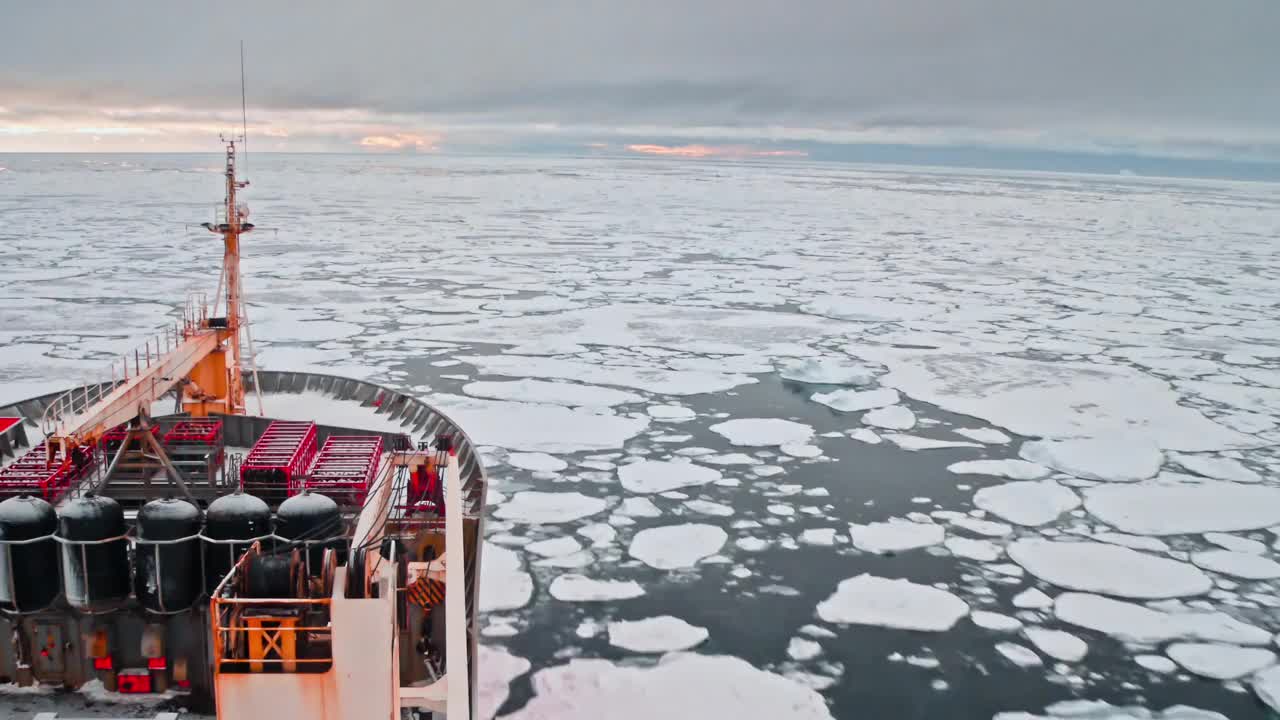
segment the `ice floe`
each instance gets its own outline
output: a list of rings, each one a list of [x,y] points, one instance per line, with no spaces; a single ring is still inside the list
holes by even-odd
[[[968,437],[979,442],[989,444],[1007,444],[1013,439],[1008,435],[994,428],[956,428],[955,432],[963,436]]]
[[[1010,478],[1016,480],[1033,480],[1042,478],[1051,473],[1049,469],[1037,463],[1014,459],[1002,459],[998,460],[976,460],[955,462],[947,466],[948,471],[957,474],[966,474],[985,475]]]
[[[649,720],[653,718],[720,717],[741,720],[833,720],[825,700],[816,691],[794,680],[756,668],[744,660],[729,656],[688,653],[668,653],[652,666],[626,666],[600,659],[577,659],[536,672],[533,676],[534,695],[523,708],[505,716],[503,720]]]
[[[737,465],[755,466],[762,464],[761,460],[745,453],[729,453],[725,454],[719,454],[702,456],[698,458],[698,462],[708,464],[724,466]]]
[[[916,418],[913,412],[904,406],[898,405],[893,405],[872,410],[862,417],[862,422],[866,424],[887,429],[898,430],[908,430],[915,426]]]
[[[803,531],[799,538],[799,542],[806,545],[827,546],[834,545],[836,530],[833,528],[811,528]]]
[[[1145,669],[1156,673],[1167,674],[1175,672],[1178,668],[1177,664],[1165,656],[1159,655],[1145,655],[1134,655],[1134,662]]]
[[[624,600],[645,595],[644,589],[635,581],[627,580],[604,580],[594,579],[578,574],[565,574],[557,577],[552,581],[549,590],[552,597],[562,601],[579,602]]]
[[[477,715],[482,720],[491,720],[509,697],[510,682],[531,670],[531,663],[526,659],[513,655],[507,649],[480,644],[477,649],[477,665],[482,664],[486,671],[477,678]]]
[[[1013,597],[1012,602],[1015,607],[1022,609],[1043,609],[1053,606],[1053,599],[1037,588],[1028,588]]]
[[[1105,532],[1090,536],[1094,540],[1122,546],[1137,550],[1144,550],[1154,552],[1167,552],[1169,548],[1168,544],[1154,537],[1130,535],[1121,533]]]
[[[841,358],[828,357],[802,358],[784,360],[778,364],[778,374],[785,379],[814,384],[849,385],[863,385],[871,383],[874,379],[874,371],[862,364]]]
[[[1191,554],[1191,562],[1203,569],[1248,580],[1266,580],[1280,577],[1280,563],[1255,554],[1221,550],[1210,550]]]
[[[592,541],[593,546],[601,546],[610,544],[615,540],[617,533],[615,529],[607,524],[603,523],[594,523],[583,526],[577,530],[577,534],[582,536]]]
[[[989,541],[957,537],[950,537],[945,540],[944,545],[953,555],[982,562],[991,562],[997,560],[1003,552],[1001,546]]]
[[[1259,555],[1265,553],[1268,545],[1259,541],[1219,532],[1210,532],[1203,535],[1205,540],[1218,546],[1231,551]]]
[[[740,418],[712,425],[709,429],[720,435],[736,446],[757,446],[768,447],[789,444],[806,444],[814,435],[813,429],[807,425],[789,420],[773,418]]]
[[[1251,686],[1260,700],[1273,711],[1280,712],[1280,666],[1276,666],[1258,672],[1251,680]]]
[[[848,432],[849,438],[869,444],[878,444],[882,442],[882,438],[874,431],[868,428],[856,428]]]
[[[1027,526],[1038,526],[1054,521],[1062,514],[1081,506],[1080,498],[1071,490],[1052,480],[1037,481],[1018,481],[981,489],[974,496],[973,505],[1012,523]]]
[[[886,433],[883,437],[902,449],[912,451],[953,448],[976,448],[983,446],[974,442],[943,440],[897,433]]]
[[[463,386],[463,392],[471,396],[528,403],[540,403],[576,407],[608,407],[621,404],[639,402],[644,399],[633,393],[610,388],[563,382],[527,379],[508,381],[476,381]]]
[[[663,513],[650,499],[643,497],[637,498],[625,498],[616,511],[620,515],[632,517],[658,517]]]
[[[475,442],[515,450],[561,453],[619,448],[629,439],[641,433],[648,425],[648,419],[595,413],[558,406],[487,400],[440,394],[431,399],[464,428]]]
[[[1023,539],[1011,543],[1006,549],[1011,559],[1037,578],[1067,589],[1140,599],[1159,599],[1201,594],[1209,591],[1213,585],[1212,580],[1195,566],[1167,558],[1151,555],[1120,546],[1093,542],[1063,542],[1039,539]]]
[[[1132,434],[1105,435],[1104,437],[1033,441],[1023,443],[1018,453],[1024,459],[1085,479],[1118,482],[1129,482],[1151,478],[1159,471],[1163,456],[1158,447],[1148,439]]]
[[[493,517],[516,522],[540,524],[569,522],[602,512],[607,504],[604,499],[589,496],[576,492],[562,492],[521,491],[516,493],[510,500],[493,511]]]
[[[651,405],[646,408],[647,413],[652,419],[668,422],[684,422],[694,419],[696,415],[695,411],[686,407],[675,405]]]
[[[1260,475],[1233,458],[1183,454],[1173,454],[1172,459],[1185,469],[1198,475],[1221,480],[1248,483],[1257,483],[1263,479]]]
[[[795,637],[790,639],[787,649],[787,655],[792,659],[798,661],[807,661],[817,657],[822,654],[822,647],[818,642],[804,638]]]
[[[517,609],[523,607],[529,602],[534,589],[532,577],[525,571],[519,554],[512,550],[486,541],[482,550],[484,560],[481,571],[479,608],[480,612],[488,612]]]
[[[1167,655],[1185,669],[1197,675],[1219,680],[1235,679],[1275,664],[1276,655],[1269,650],[1253,647],[1245,647],[1216,643],[1173,643],[1166,650]]]
[[[533,377],[565,379],[594,384],[627,387],[667,395],[691,395],[725,391],[741,385],[756,383],[756,379],[748,375],[694,370],[673,370],[657,367],[636,367],[613,364],[606,366],[587,361],[522,355],[490,355],[486,356],[462,356],[458,359],[476,366],[482,373],[512,377]]]
[[[952,526],[960,528],[972,533],[988,537],[1001,537],[1011,534],[1013,529],[1009,524],[965,516],[951,518],[949,522]]]
[[[945,536],[944,527],[930,523],[919,523],[898,518],[892,518],[885,522],[876,522],[863,525],[851,523],[849,527],[851,540],[854,546],[863,551],[881,554],[898,552],[935,545],[942,543]]]
[[[834,594],[817,605],[817,614],[823,620],[831,623],[872,625],[908,630],[933,631],[938,632],[948,630],[961,618],[968,614],[970,609],[967,603],[952,593],[931,586],[916,584],[904,579],[892,579],[863,574],[840,582]]]
[[[809,444],[787,443],[780,446],[780,450],[785,454],[793,457],[802,458],[815,458],[822,455],[822,451],[820,447]]]
[[[643,461],[621,466],[617,471],[622,486],[630,492],[642,494],[655,494],[674,490],[678,488],[698,486],[717,481],[722,477],[720,471],[689,462],[675,461]]]
[[[1137,706],[1115,706],[1103,701],[1077,700],[1068,700],[1045,707],[1045,715],[1037,715],[1025,712],[1004,712],[996,714],[992,720],[1231,720],[1222,714],[1183,705],[1172,706],[1162,711],[1153,711]]]
[[[568,468],[568,462],[542,452],[532,452],[530,453],[511,453],[507,455],[506,462],[513,467],[539,472],[559,472]]]
[[[1027,627],[1022,631],[1024,636],[1042,653],[1059,661],[1072,663],[1080,661],[1087,655],[1089,648],[1087,642],[1068,632],[1040,627]]]
[[[610,644],[633,652],[646,653],[660,653],[690,649],[706,640],[709,635],[707,628],[692,625],[681,619],[670,615],[664,615],[635,621],[617,621],[608,623],[608,638]]]
[[[1000,632],[1013,632],[1023,628],[1023,623],[1019,619],[1006,615],[989,611],[975,610],[970,613],[970,619],[975,625],[984,629]]]
[[[1085,508],[1094,517],[1124,532],[1143,535],[1172,535],[1211,532],[1230,532],[1258,529],[1280,524],[1280,488],[1218,481],[1206,481],[1198,483],[1174,484],[1158,482],[1101,486],[1085,490]]]
[[[553,557],[566,555],[580,551],[582,547],[573,537],[563,536],[530,543],[524,547],[528,551],[546,557]]]
[[[1250,645],[1267,645],[1273,640],[1270,632],[1240,621],[1222,612],[1191,610],[1175,612],[1167,612],[1093,594],[1068,592],[1058,596],[1054,602],[1054,615],[1063,622],[1110,635],[1121,641],[1145,644],[1155,644],[1176,639]]]
[[[1002,642],[995,645],[997,652],[1018,667],[1035,667],[1043,664],[1041,658],[1032,650],[1020,644],[1009,642]]]
[[[700,499],[685,501],[684,506],[695,513],[711,516],[725,517],[734,515],[735,511],[732,506]]]
[[[895,390],[888,388],[858,391],[845,389],[837,390],[827,393],[814,393],[810,399],[839,411],[846,412],[854,412],[868,410],[896,404],[900,401],[900,394]]]
[[[628,550],[630,555],[653,568],[666,570],[692,567],[700,560],[717,553],[728,539],[727,533],[721,528],[713,525],[690,523],[643,529],[634,535]]]

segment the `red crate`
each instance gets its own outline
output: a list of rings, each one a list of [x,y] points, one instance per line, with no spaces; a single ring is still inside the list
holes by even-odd
[[[0,498],[10,497],[25,494],[39,495],[52,503],[70,484],[84,476],[94,465],[96,458],[87,448],[82,448],[78,462],[72,457],[64,456],[59,450],[50,461],[45,443],[41,442],[26,453],[0,471]]]
[[[271,498],[284,498],[301,486],[302,477],[315,458],[317,444],[315,423],[302,421],[273,421],[267,430],[255,444],[240,467],[240,481],[245,491]]]
[[[166,433],[163,439],[164,444],[206,445],[213,446],[220,444],[223,427],[223,420],[205,418],[201,419],[184,420],[178,423],[170,431]]]
[[[362,505],[369,487],[377,473],[383,450],[383,437],[375,436],[332,436],[327,439],[310,470],[304,485],[313,491],[327,495],[340,503],[355,506]]]

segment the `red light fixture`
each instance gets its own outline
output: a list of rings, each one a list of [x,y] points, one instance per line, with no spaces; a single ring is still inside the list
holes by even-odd
[[[105,657],[93,658],[93,666],[95,670],[104,671],[110,671],[113,667],[113,663],[111,657]]]
[[[149,658],[147,666],[149,670],[165,670],[167,666],[165,657],[157,657],[155,658]]]

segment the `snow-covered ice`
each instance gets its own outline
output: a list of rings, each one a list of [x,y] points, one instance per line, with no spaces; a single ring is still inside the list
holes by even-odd
[[[648,420],[616,415],[599,414],[560,406],[488,400],[442,394],[436,394],[431,399],[463,427],[475,442],[514,450],[560,453],[621,448],[626,441],[639,434],[648,426]]]
[[[555,381],[523,379],[510,381],[476,381],[463,386],[463,392],[470,396],[500,400],[559,405],[571,407],[607,407],[628,403],[640,402],[644,399],[633,393],[610,388]]]
[[[1269,650],[1253,647],[1243,647],[1218,643],[1173,643],[1166,650],[1168,656],[1188,671],[1201,676],[1219,680],[1235,679],[1262,669],[1276,663],[1276,655]]]
[[[1037,463],[1014,459],[1004,459],[1000,460],[976,460],[955,462],[947,466],[947,470],[953,473],[997,476],[1017,480],[1036,480],[1044,477],[1051,473],[1049,469]]]
[[[863,423],[877,427],[894,430],[908,430],[914,427],[916,423],[916,416],[909,408],[899,405],[893,405],[873,410],[865,414],[862,418]]]
[[[836,530],[833,528],[811,528],[803,531],[799,538],[799,542],[806,545],[827,546],[834,545]]]
[[[669,615],[664,615],[633,621],[617,621],[608,623],[608,637],[610,644],[633,652],[646,653],[660,653],[690,649],[706,640],[709,635],[707,628],[692,625],[682,619]]]
[[[1000,632],[1014,632],[1022,628],[1023,624],[1019,619],[996,612],[980,610],[973,610],[970,615],[970,619],[975,625],[984,629]]]
[[[511,681],[531,670],[531,663],[526,659],[513,655],[507,649],[480,644],[477,649],[477,663],[486,669],[477,679],[477,714],[481,720],[492,719],[508,698]]]
[[[956,428],[956,433],[980,442],[988,444],[1007,444],[1013,439],[1008,435],[994,428]]]
[[[974,448],[983,447],[979,444],[965,441],[943,440],[899,433],[886,433],[883,437],[903,450],[914,451],[953,448]]]
[[[1085,490],[1085,508],[1096,518],[1124,532],[1143,535],[1174,535],[1210,532],[1229,532],[1260,529],[1280,524],[1280,488],[1218,481],[1207,481],[1196,483],[1168,483],[1153,481],[1133,484],[1100,486]]]
[[[814,393],[810,399],[839,411],[846,412],[854,412],[868,410],[896,404],[900,399],[899,393],[895,390],[888,388],[881,388],[872,390],[857,390],[841,389],[826,393]]]
[[[511,453],[507,455],[506,462],[513,467],[539,472],[559,472],[568,468],[568,463],[562,459],[540,452],[530,453]]]
[[[851,540],[854,546],[863,551],[881,554],[898,552],[935,545],[942,543],[946,533],[943,527],[932,523],[920,523],[892,517],[889,521],[871,523],[864,525],[851,523],[849,527]]]
[[[672,405],[651,405],[646,408],[647,413],[652,419],[668,422],[685,422],[693,419],[696,415],[695,411],[684,406]]]
[[[595,579],[577,574],[565,574],[557,577],[552,581],[549,590],[552,597],[562,601],[577,602],[626,600],[644,595],[645,591],[637,582],[630,580],[607,580]]]
[[[713,525],[690,523],[643,529],[634,535],[628,550],[630,555],[653,568],[666,570],[692,567],[700,560],[717,553],[728,539],[727,533],[721,528]]]
[[[1026,460],[1084,479],[1120,482],[1127,482],[1151,478],[1158,472],[1163,459],[1160,449],[1150,440],[1138,435],[1121,434],[1099,437],[1025,442],[1019,449],[1019,455]]]
[[[694,513],[711,516],[724,517],[732,516],[735,512],[732,506],[707,500],[695,499],[684,503],[685,507]]]
[[[1210,571],[1248,580],[1266,580],[1280,578],[1280,563],[1256,554],[1219,550],[1210,550],[1191,553],[1191,560],[1195,565]]]
[[[573,537],[563,536],[529,543],[524,547],[527,551],[546,557],[554,557],[566,555],[579,551],[583,548]]]
[[[602,512],[607,504],[604,499],[585,495],[578,492],[556,492],[522,491],[516,493],[511,499],[493,511],[493,517],[516,522],[537,524],[570,522]]]
[[[532,577],[525,571],[519,554],[512,550],[486,541],[482,551],[484,560],[481,567],[479,610],[485,612],[517,609],[525,606],[532,596],[534,587]]]
[[[1157,599],[1196,595],[1210,591],[1213,585],[1211,579],[1195,566],[1165,557],[1156,556],[1115,545],[1091,542],[1072,542],[1037,539],[1022,539],[1012,543],[1006,548],[1010,558],[1039,579],[1067,589],[1140,599]]]
[[[1235,482],[1254,483],[1260,482],[1263,477],[1234,458],[1177,453],[1172,455],[1172,459],[1188,471],[1205,477]]]
[[[1012,602],[1015,607],[1023,609],[1042,609],[1052,607],[1054,600],[1037,588],[1028,588],[1013,597]]]
[[[657,517],[661,516],[662,512],[649,498],[643,497],[625,498],[616,511],[619,515],[634,517]]]
[[[1162,674],[1168,674],[1177,671],[1178,665],[1167,657],[1160,655],[1138,655],[1133,658],[1135,663],[1147,670]]]
[[[681,488],[704,485],[721,479],[722,475],[719,471],[690,462],[674,461],[658,461],[644,460],[639,462],[621,466],[617,471],[622,486],[630,492],[642,494],[657,494]]]
[[[1027,526],[1039,526],[1053,521],[1063,514],[1080,506],[1080,498],[1071,490],[1052,480],[1037,481],[1018,481],[981,489],[974,496],[973,505],[1012,523]]]
[[[946,539],[944,545],[953,555],[982,562],[992,562],[998,559],[1003,552],[1001,546],[993,542],[953,536]]]
[[[789,420],[773,418],[740,418],[712,425],[710,429],[723,437],[735,446],[751,446],[772,447],[787,444],[806,444],[814,435],[813,429],[807,425]]]
[[[1203,535],[1206,541],[1228,550],[1236,552],[1260,555],[1266,552],[1268,546],[1263,542],[1225,533],[1210,532]]]
[[[1037,627],[1028,627],[1023,630],[1023,634],[1040,652],[1061,662],[1077,662],[1083,659],[1088,653],[1088,644],[1077,636],[1064,631]]]
[[[873,625],[900,629],[941,632],[950,629],[961,618],[969,613],[969,605],[954,594],[931,586],[917,584],[904,579],[890,579],[864,574],[839,582],[834,594],[817,605],[817,614],[823,620],[831,623]]]
[[[872,369],[860,363],[837,357],[820,357],[818,358],[802,358],[783,360],[778,366],[778,374],[786,379],[815,384],[848,385],[863,385],[871,383],[874,379],[874,373]]]
[[[1266,645],[1271,643],[1272,635],[1266,630],[1240,621],[1222,612],[1193,610],[1167,612],[1132,603],[1092,594],[1070,592],[1059,595],[1054,602],[1055,617],[1064,622],[1110,635],[1121,641],[1148,644],[1154,644],[1176,639],[1251,645]]]
[[[1009,642],[1003,642],[995,644],[995,649],[1008,660],[1018,667],[1036,667],[1043,664],[1041,658],[1032,650],[1020,644]]]

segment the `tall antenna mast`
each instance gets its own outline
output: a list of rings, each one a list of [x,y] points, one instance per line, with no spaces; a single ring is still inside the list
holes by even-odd
[[[247,143],[247,111],[245,81],[244,44],[243,39],[240,42],[240,61],[241,79],[242,101],[242,140],[245,158],[245,164],[247,167],[247,158],[248,154]]]

